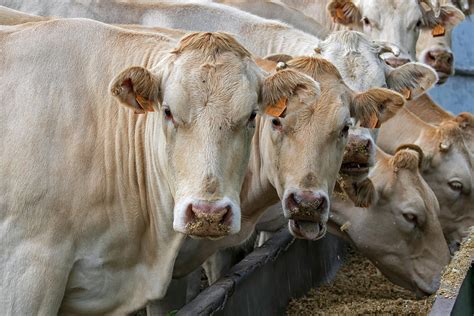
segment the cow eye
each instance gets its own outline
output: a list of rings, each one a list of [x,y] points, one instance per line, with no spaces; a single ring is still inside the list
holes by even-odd
[[[455,191],[460,192],[462,191],[463,187],[462,183],[460,181],[454,180],[455,181],[451,181],[448,183],[451,189]]]
[[[418,220],[416,215],[412,213],[403,213],[403,216],[406,221],[415,226],[419,225],[418,224]]]
[[[416,28],[420,28],[420,27],[422,23],[421,19],[419,20],[418,20],[416,24]]]
[[[169,108],[165,106],[163,110],[165,117],[165,119],[170,120],[174,119],[173,118],[173,116],[171,110]]]
[[[280,119],[276,118],[273,118],[272,121],[272,126],[277,129],[280,129],[282,124],[281,123]]]
[[[255,120],[257,113],[256,111],[252,111],[252,112],[248,120],[249,122],[253,122]]]
[[[364,25],[366,26],[370,26],[370,20],[366,17],[365,16],[362,20]]]

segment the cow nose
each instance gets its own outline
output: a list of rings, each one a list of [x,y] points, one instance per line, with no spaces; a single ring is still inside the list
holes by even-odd
[[[405,64],[409,62],[410,62],[410,60],[405,58],[392,57],[390,58],[385,59],[385,60],[386,63],[394,68],[396,68]]]
[[[430,66],[437,72],[438,76],[438,84],[443,84],[453,72],[453,63],[454,59],[452,53],[444,49],[435,49],[427,52],[424,57],[424,63]]]
[[[295,192],[289,194],[286,199],[286,204],[289,211],[289,218],[294,219],[303,220],[315,222],[320,221],[322,216],[326,215],[328,211],[328,199],[326,195],[320,192],[306,191],[301,191]]]
[[[187,209],[186,216],[186,229],[188,234],[190,235],[202,237],[219,237],[227,235],[229,232],[232,220],[232,206],[229,204],[224,204],[217,202],[213,203],[211,202],[199,201],[190,204]]]
[[[436,50],[431,50],[427,52],[426,57],[426,63],[435,68],[436,65],[442,65],[450,67],[453,65],[453,54],[450,52],[446,50],[442,49],[434,49]]]

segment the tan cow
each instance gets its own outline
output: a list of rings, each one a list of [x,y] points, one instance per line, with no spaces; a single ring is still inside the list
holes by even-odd
[[[426,122],[434,125],[438,125],[445,121],[452,121],[457,122],[461,130],[466,145],[472,157],[474,157],[474,114],[467,112],[463,112],[457,115],[456,116],[448,112],[435,102],[426,94],[414,100],[407,102],[407,108],[414,114]]]
[[[328,223],[328,231],[352,243],[359,251],[371,260],[386,277],[394,283],[415,292],[420,297],[434,293],[438,289],[441,272],[450,259],[449,253],[438,218],[439,206],[436,197],[421,175],[419,170],[423,157],[422,151],[415,145],[399,147],[393,157],[376,148],[376,163],[370,172],[370,178],[375,188],[376,198],[369,208],[358,208],[343,194],[334,194],[331,202],[331,213]],[[204,264],[206,271],[214,281],[225,273],[226,253],[218,253]],[[266,231],[270,228],[277,229],[281,226],[281,209],[273,207],[266,212],[257,227]]]
[[[366,256],[371,260],[390,281],[413,291],[420,297],[434,293],[438,289],[441,272],[450,259],[449,252],[437,216],[439,208],[436,196],[421,176],[419,167],[422,163],[421,150],[411,146],[402,149],[398,149],[393,157],[378,150],[375,167],[370,171],[370,177],[375,187],[376,199],[370,208],[356,208],[350,201],[339,198],[333,200],[329,225],[331,231],[350,241]]]
[[[454,250],[464,236],[468,227],[474,225],[474,185],[473,160],[465,141],[465,136],[459,122],[455,120],[447,120],[442,122],[437,126],[430,125],[420,119],[408,110],[403,109],[381,127],[377,143],[385,151],[393,153],[400,144],[416,144],[422,149],[425,155],[421,171],[422,175],[434,192],[440,204],[440,210],[439,219],[450,248]]]
[[[250,57],[250,53],[229,35],[222,33],[191,33],[178,43],[160,34],[132,32],[89,20],[69,19],[0,27],[1,72],[0,97],[2,107],[0,123],[2,142],[1,160],[0,221],[0,304],[2,313],[14,315],[36,314],[49,315],[60,313],[81,314],[128,313],[142,306],[149,300],[162,297],[171,278],[174,261],[185,235],[181,233],[213,238],[238,232],[240,228],[240,192],[250,153],[251,140],[255,130],[256,113],[276,98],[291,97],[299,88],[310,95],[316,85],[313,79],[298,72],[289,70],[267,77]]]

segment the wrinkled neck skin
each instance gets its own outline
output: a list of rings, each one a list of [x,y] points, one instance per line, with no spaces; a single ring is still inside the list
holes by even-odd
[[[194,239],[187,237],[185,242],[180,251],[174,266],[173,277],[181,277],[188,274],[197,268],[208,258],[218,250],[239,245],[249,238],[253,232],[258,221],[268,207],[276,203],[280,200],[276,190],[268,177],[268,173],[264,158],[264,144],[260,143],[262,139],[269,139],[269,137],[262,137],[266,129],[271,128],[268,121],[258,116],[256,124],[256,130],[252,140],[252,146],[248,169],[245,177],[241,192],[241,204],[242,220],[240,232],[234,235],[230,235],[218,240],[200,239]]]
[[[450,113],[445,110],[440,106],[433,101],[427,94],[423,94],[414,100],[407,102],[405,105],[406,108],[425,122],[433,124],[438,124],[445,120],[449,120],[455,117]]]
[[[401,145],[406,144],[415,144],[420,146],[425,153],[431,152],[431,149],[428,150],[423,147],[424,142],[419,142],[423,137],[432,131],[434,127],[423,121],[408,110],[402,107],[395,116],[382,124],[377,139],[377,145],[384,151],[390,154],[394,154],[396,149]]]

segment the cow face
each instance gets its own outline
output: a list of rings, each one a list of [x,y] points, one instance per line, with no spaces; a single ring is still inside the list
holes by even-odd
[[[435,195],[421,176],[419,170],[420,161],[422,154],[421,150],[412,145],[407,148],[399,149],[394,156],[386,155],[379,150],[377,154],[377,163],[370,173],[376,192],[376,199],[370,208],[364,209],[351,206],[346,202],[334,201],[332,210],[331,221],[337,223],[337,229],[343,231],[344,236],[350,239],[364,255],[374,262],[378,269],[393,282],[415,292],[419,296],[425,296],[433,293],[438,289],[441,271],[449,261],[449,253],[437,215],[439,209]]]
[[[151,71],[137,66],[127,69],[115,78],[111,85],[112,94],[123,104],[137,113],[156,112],[147,114],[147,141],[152,148],[150,157],[154,157],[149,167],[167,166],[158,172],[160,177],[165,177],[174,200],[174,219],[173,226],[176,231],[194,236],[215,238],[240,231],[240,203],[239,196],[250,153],[250,143],[254,133],[256,112],[264,108],[261,89],[265,82],[264,74],[251,59],[249,53],[229,35],[221,33],[192,33],[181,40],[178,48],[171,52]],[[288,90],[283,81],[281,87]],[[296,78],[292,84],[299,84]]]
[[[432,68],[419,63],[410,62],[400,67],[394,69],[386,64],[381,60],[380,55],[386,52],[391,52],[398,53],[398,48],[392,45],[381,42],[373,42],[365,35],[361,33],[352,31],[341,31],[333,33],[320,43],[316,50],[325,58],[334,64],[341,74],[346,84],[352,89],[356,91],[363,91],[375,87],[386,87],[401,93],[408,99],[416,97],[424,93],[434,85],[438,79]]]
[[[439,24],[442,28],[444,35],[436,34],[436,29],[431,29],[426,28],[421,30],[419,38],[416,45],[416,52],[417,60],[432,67],[437,73],[439,79],[437,83],[442,85],[450,76],[454,74],[454,56],[451,49],[452,41],[452,29],[464,19],[464,14],[453,7],[447,7],[441,13]]]
[[[327,61],[319,58],[302,57],[289,60],[286,65],[290,69],[297,70],[319,81],[322,92],[316,93],[303,87],[296,89],[294,94],[286,100],[286,111],[277,116],[263,118],[261,130],[262,161],[265,161],[264,167],[271,183],[276,189],[281,200],[285,217],[289,219],[289,229],[296,238],[319,239],[324,233],[329,210],[329,198],[333,189],[341,163],[351,124],[351,118],[355,118],[364,127],[370,127],[391,117],[404,103],[402,95],[386,89],[372,89],[362,93],[357,93],[347,87],[335,67]],[[274,75],[283,73],[288,70],[281,70]]]
[[[465,142],[462,132],[457,123],[453,121],[444,121],[438,127],[434,128],[422,134],[416,143],[423,147],[426,155],[422,173],[424,178],[433,190],[437,197],[440,205],[440,209],[439,218],[446,238],[452,250],[456,250],[462,238],[466,235],[468,228],[474,224],[474,194],[473,192],[474,184],[473,161]]]
[[[378,41],[385,41],[396,45],[401,48],[401,54],[397,58],[389,54],[385,55],[387,61],[391,66],[396,67],[401,65],[411,60],[415,60],[416,44],[421,29],[431,29],[440,22],[440,18],[435,16],[434,10],[430,10],[431,3],[429,1],[407,0],[334,0],[329,3],[327,8],[330,15],[336,23],[343,24],[362,31],[372,39]],[[440,17],[452,11],[453,7],[448,5],[443,5],[440,9]]]

